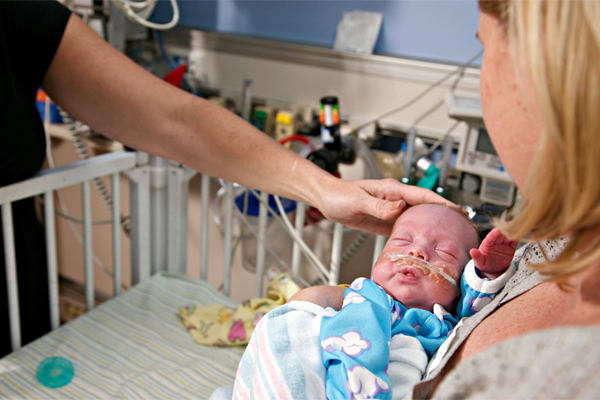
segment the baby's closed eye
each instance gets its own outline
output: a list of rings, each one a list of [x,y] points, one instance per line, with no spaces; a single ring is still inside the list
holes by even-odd
[[[407,246],[413,242],[412,238],[406,237],[401,237],[397,238],[393,238],[391,241],[393,244],[398,246],[401,247]]]
[[[453,261],[458,259],[458,255],[456,250],[448,247],[439,246],[435,248],[436,253],[443,259],[446,260]]]

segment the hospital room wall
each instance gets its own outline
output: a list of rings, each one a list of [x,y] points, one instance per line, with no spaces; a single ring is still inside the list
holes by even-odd
[[[202,1],[178,1],[181,17],[177,27],[197,29],[328,47],[333,47],[338,22],[342,19],[344,12],[359,11],[377,12],[383,14],[383,23],[373,52],[408,58],[450,63],[460,63],[481,49],[481,45],[475,37],[478,21],[478,8],[475,0],[429,0],[425,1],[403,0],[344,0],[332,1],[316,0],[288,1],[256,0],[252,1],[238,0],[206,0]],[[173,17],[169,0],[160,0],[157,5],[154,15],[159,22],[167,22]]]
[[[278,61],[255,57],[243,56],[222,52],[206,51],[205,58],[209,86],[222,89],[230,93],[239,93],[244,79],[252,79],[251,91],[254,97],[300,105],[308,105],[317,109],[321,97],[329,95],[338,97],[342,115],[350,119],[350,124],[369,120],[400,106],[417,95],[431,84],[433,80],[417,80],[401,76],[393,78],[372,74]],[[390,123],[397,123],[399,127],[411,125],[417,117],[424,113],[440,100],[450,90],[447,84],[433,90],[422,100],[406,110],[387,117],[384,121]],[[425,130],[431,130],[434,137],[436,131],[442,135],[455,121],[448,117],[445,106],[441,106],[418,125]],[[479,92],[473,85],[466,87],[459,85],[459,91],[473,93]],[[452,83],[453,77],[446,82]]]

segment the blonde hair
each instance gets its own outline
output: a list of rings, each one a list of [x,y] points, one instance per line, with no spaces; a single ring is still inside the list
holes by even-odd
[[[522,193],[524,201],[513,211],[511,220],[498,224],[506,237],[528,241],[538,241],[568,236],[570,241],[557,259],[536,267],[540,272],[556,281],[562,281],[585,268],[594,261],[600,259],[600,130],[600,0],[479,0],[480,10],[496,17],[505,25],[515,58],[515,72],[531,82],[535,93],[535,99],[544,119],[544,129]]]

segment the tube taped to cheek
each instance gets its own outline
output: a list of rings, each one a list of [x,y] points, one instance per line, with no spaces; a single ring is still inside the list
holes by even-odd
[[[389,259],[397,264],[401,264],[398,261],[418,268],[434,282],[445,288],[456,296],[460,296],[460,291],[456,279],[443,269],[426,261],[416,257],[400,253],[385,253],[380,256],[378,260]]]

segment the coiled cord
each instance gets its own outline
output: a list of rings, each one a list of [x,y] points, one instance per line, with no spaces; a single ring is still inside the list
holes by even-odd
[[[87,147],[83,139],[83,135],[93,132],[91,128],[72,118],[63,110],[59,108],[59,112],[65,124],[72,135],[73,139],[73,143],[76,150],[81,159],[88,159],[91,157]],[[101,178],[94,178],[93,183],[107,208],[111,211],[113,210],[113,200],[109,191]],[[120,220],[121,228],[127,236],[130,236],[130,232],[131,228],[130,223],[130,217],[120,214]]]

